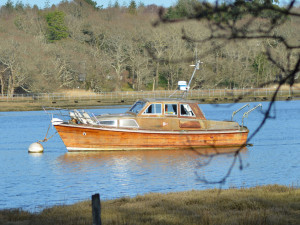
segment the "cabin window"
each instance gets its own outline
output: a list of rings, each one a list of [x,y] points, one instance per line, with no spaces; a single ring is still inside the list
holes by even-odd
[[[176,116],[177,114],[177,104],[165,104],[165,115],[170,116]]]
[[[140,110],[144,108],[145,104],[145,102],[141,101],[139,101],[135,103],[129,111],[130,112],[132,112],[137,114],[141,111]]]
[[[100,126],[101,125],[108,126],[117,126],[117,121],[115,120],[101,120],[103,121],[99,121]]]
[[[158,104],[157,103],[149,105],[147,109],[145,110],[143,114],[153,114],[151,115],[156,114],[162,114],[162,104]]]
[[[120,120],[119,121],[119,126],[122,127],[127,127],[138,128],[138,125],[136,121],[132,119],[122,119]]]
[[[195,116],[195,115],[191,108],[188,104],[180,104],[180,116],[187,116],[191,117]]]

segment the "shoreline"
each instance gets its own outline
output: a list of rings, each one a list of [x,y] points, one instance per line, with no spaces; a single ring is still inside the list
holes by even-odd
[[[100,101],[95,99],[87,99],[73,100],[75,99],[67,100],[45,101],[35,101],[31,100],[15,101],[0,101],[0,112],[23,111],[42,111],[44,107],[49,107],[69,109],[78,109],[85,108],[83,109],[92,108],[98,108],[107,106],[126,105],[131,105],[140,98],[135,99],[121,99],[104,100]],[[268,97],[254,97],[232,98],[225,97],[211,98],[189,98],[187,99],[198,101],[199,104],[216,104],[231,103],[254,102],[267,102],[273,100],[270,96]],[[300,96],[291,97],[287,96],[280,96],[282,97],[277,97],[275,101],[283,101],[300,100]]]
[[[205,190],[195,190],[162,194],[160,193],[151,193],[131,198],[129,197],[124,197],[112,200],[101,201],[101,219],[103,224],[171,224],[220,224],[224,225],[228,224],[264,224],[268,225],[285,224],[295,225],[300,223],[300,217],[299,213],[300,209],[300,191],[299,187],[290,187],[275,184],[275,185],[258,186],[249,188],[211,189]],[[32,213],[18,209],[6,209],[0,210],[0,224],[22,225],[53,224],[62,224],[66,225],[77,224],[92,224],[92,216],[91,201],[87,200],[69,205],[49,207],[38,213]]]
[[[183,96],[183,91],[166,90],[148,91],[133,91],[107,92],[95,93],[90,91],[80,90],[62,90],[62,92],[54,93],[19,94],[16,94],[12,97],[4,95],[0,95],[0,112],[17,111],[38,111],[43,110],[43,107],[49,107],[70,109],[81,108],[93,108],[116,105],[131,105],[139,99],[148,98],[171,98],[179,99]],[[186,99],[198,101],[199,104],[218,104],[227,103],[250,102],[262,102],[271,101],[276,90],[276,86],[272,87],[266,88],[227,89],[204,89],[190,90],[187,95]],[[275,101],[279,101],[300,100],[300,83],[292,87],[283,86],[278,90]]]

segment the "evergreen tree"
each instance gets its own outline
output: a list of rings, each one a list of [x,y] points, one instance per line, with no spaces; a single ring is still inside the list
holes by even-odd
[[[120,9],[120,6],[118,2],[118,0],[116,0],[113,7],[118,9],[119,7]]]
[[[25,7],[22,1],[17,1],[15,7],[16,10],[19,11],[23,11]]]
[[[134,15],[138,12],[136,10],[137,6],[135,1],[133,0],[131,0],[130,4],[128,8],[128,12],[133,15]]]
[[[141,1],[139,1],[138,8],[144,8],[145,6],[145,4]]]
[[[179,18],[188,17],[195,14],[195,6],[202,4],[197,0],[178,0],[175,6],[169,8],[167,14],[165,15],[167,19],[175,19]]]
[[[47,37],[50,42],[52,42],[56,40],[60,40],[64,38],[68,37],[68,30],[64,20],[65,15],[64,12],[60,11],[56,11],[52,12],[49,12],[46,16],[46,20],[48,25],[47,32]]]
[[[10,12],[12,12],[14,8],[13,3],[11,0],[8,0],[5,5],[5,9],[6,9]]]
[[[92,6],[93,6],[93,8],[97,9],[97,2],[92,0],[84,0],[86,3]]]

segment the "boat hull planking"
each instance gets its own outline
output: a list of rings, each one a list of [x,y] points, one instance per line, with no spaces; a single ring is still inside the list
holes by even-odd
[[[68,151],[100,151],[109,150],[107,151],[116,150],[152,150],[175,149],[193,149],[207,147],[215,148],[224,147],[241,147],[246,145],[247,138],[249,130],[246,127],[241,130],[222,130],[184,131],[166,131],[123,129],[116,129],[77,125],[60,124],[55,126]]]

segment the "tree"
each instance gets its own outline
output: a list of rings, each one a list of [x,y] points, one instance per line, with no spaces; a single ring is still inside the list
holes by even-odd
[[[128,12],[133,15],[134,15],[138,12],[136,10],[137,6],[135,1],[133,0],[131,0],[131,1],[128,8]]]
[[[6,10],[10,13],[14,10],[14,6],[12,0],[7,0],[6,4],[4,6]]]
[[[1,78],[0,76],[1,83],[2,95],[5,88],[7,91],[7,96],[13,96],[16,88],[18,87],[25,88],[24,84],[25,85],[28,78],[28,75],[24,61],[24,51],[18,42],[13,40],[9,40],[1,44],[0,51],[0,58]]]
[[[26,79],[26,85],[21,85],[28,91],[47,91],[56,90],[56,87],[73,88],[79,85],[96,90],[121,90],[123,84],[127,83],[136,89],[153,89],[153,83],[155,89],[175,89],[178,80],[189,80],[191,72],[190,64],[194,63],[194,51],[196,47],[204,63],[199,76],[195,76],[191,88],[227,88],[258,87],[270,84],[280,75],[284,76],[279,67],[274,65],[269,59],[267,48],[275,62],[283,68],[295,65],[298,53],[290,48],[290,64],[286,59],[287,53],[285,43],[280,37],[284,37],[289,45],[297,45],[299,38],[298,22],[293,15],[285,17],[281,7],[267,8],[264,13],[254,10],[254,6],[263,2],[254,0],[251,5],[244,3],[235,3],[235,7],[226,10],[230,5],[222,4],[218,5],[218,13],[212,13],[208,9],[213,10],[215,5],[201,3],[190,0],[180,0],[180,6],[170,8],[161,18],[161,23],[167,23],[157,28],[152,28],[151,23],[157,16],[158,7],[155,5],[147,6],[134,16],[130,16],[128,12],[128,6],[119,10],[112,8],[98,11],[82,0],[64,1],[55,6],[56,10],[25,7],[23,11],[12,8],[13,13],[9,13],[5,6],[1,6],[0,21],[0,41],[5,44],[7,40],[18,40],[20,48],[26,45],[26,52],[36,49],[30,62],[25,58],[19,61],[31,79]],[[271,31],[274,38],[255,38],[259,29],[267,34],[267,28],[271,21],[277,21]],[[185,8],[185,17],[165,18],[170,10],[176,11]],[[8,79],[10,73],[7,68],[2,74],[6,92]],[[79,82],[76,77],[82,73],[86,74],[86,81]],[[82,72],[78,65],[86,64],[86,70]],[[59,73],[59,68],[67,68],[64,73]],[[207,9],[204,13],[197,15],[197,11]],[[47,86],[42,84],[42,80],[49,81]],[[56,74],[61,74],[65,79],[59,79]],[[74,80],[68,84],[68,76]],[[1,65],[0,72],[6,69]],[[54,81],[58,84],[49,87]],[[294,8],[294,14],[300,10]],[[141,64],[143,68],[138,73]],[[242,38],[247,34],[248,38]]]
[[[24,5],[22,1],[17,1],[15,5],[15,9],[18,11],[24,11],[25,6]]]
[[[0,65],[0,81],[1,91],[1,95],[4,96],[5,90],[6,87],[4,86],[6,85],[5,82],[5,77],[9,76],[7,75],[6,74],[9,69],[9,67],[8,67],[2,63]]]
[[[103,50],[110,56],[111,60],[110,62],[111,66],[114,70],[115,91],[120,91],[122,87],[122,84],[124,80],[124,72],[126,71],[128,56],[128,41],[126,38],[126,33],[121,33],[119,30],[119,32],[111,34],[111,35],[105,38],[105,48],[103,45]]]
[[[154,66],[154,73],[152,91],[156,90],[158,87],[160,71],[160,67],[163,63],[165,54],[168,47],[168,44],[166,40],[166,34],[160,31],[155,31],[154,33],[153,31],[153,36],[151,37],[151,41],[149,41],[146,45],[146,47],[151,54],[154,55],[152,54],[158,55],[156,56],[162,60],[156,60],[153,62]]]
[[[118,0],[116,0],[113,6],[114,8],[119,9],[120,7]]]
[[[87,4],[91,5],[94,9],[97,9],[97,2],[92,0],[84,0]]]
[[[46,16],[46,20],[48,25],[47,32],[47,37],[50,42],[51,42],[65,38],[69,36],[67,25],[66,27],[65,22],[64,20],[65,16],[64,12],[60,11],[56,11],[52,12],[49,12]]]
[[[169,19],[174,19],[188,17],[195,14],[195,7],[200,4],[198,0],[178,0],[176,5],[174,7],[170,7],[167,12],[165,16]]]
[[[149,80],[150,74],[150,62],[151,58],[148,55],[146,50],[143,46],[141,40],[136,41],[136,38],[129,47],[128,50],[129,60],[128,64],[130,69],[130,74],[132,78],[132,83],[133,89],[138,90],[136,91],[142,90],[147,84],[152,82],[151,77]]]

